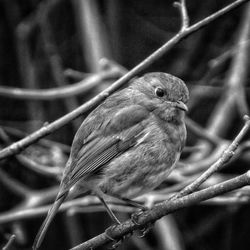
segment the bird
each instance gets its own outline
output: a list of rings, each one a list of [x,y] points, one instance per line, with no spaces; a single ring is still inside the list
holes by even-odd
[[[189,92],[185,83],[180,79],[170,74],[162,72],[150,72],[140,77],[136,77],[130,81],[128,86],[112,94],[85,118],[74,137],[69,158],[65,167],[57,196],[44,221],[33,243],[33,249],[39,249],[50,224],[59,208],[67,197],[75,197],[88,191],[97,196],[105,207],[112,220],[116,223],[121,224],[105,200],[108,196],[116,198],[135,206],[143,209],[143,205],[141,205],[133,199],[154,189],[166,179],[178,161],[186,140],[185,114],[188,110],[187,105],[189,98]]]

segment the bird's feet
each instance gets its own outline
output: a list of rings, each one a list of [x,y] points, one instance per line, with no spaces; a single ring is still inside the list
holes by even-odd
[[[113,243],[111,249],[114,249],[121,245],[122,243],[125,239],[126,238],[132,235],[132,233],[131,233],[127,235],[122,237],[123,238],[117,239],[111,236],[113,233],[112,234],[113,230],[117,227],[117,223],[116,225],[113,225],[106,229],[105,232],[106,237],[110,239]]]
[[[134,224],[138,226],[142,226],[141,225],[139,221],[139,217],[147,210],[149,209],[142,209],[144,210],[139,210],[139,211],[134,213],[131,215],[131,219]],[[148,233],[153,226],[153,223],[149,223],[143,227],[139,230],[141,233],[141,234],[137,236],[141,238],[143,237]]]

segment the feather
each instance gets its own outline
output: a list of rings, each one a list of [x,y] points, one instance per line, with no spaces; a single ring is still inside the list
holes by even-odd
[[[111,116],[110,120],[101,126],[99,131],[95,131],[86,138],[83,142],[82,147],[78,147],[78,152],[74,154],[74,158],[70,159],[72,160],[70,168],[70,178],[63,182],[63,187],[59,198],[80,180],[83,180],[96,173],[101,171],[103,167],[113,159],[137,144],[139,139],[144,135],[144,127],[143,123],[149,116],[149,112],[143,107],[136,105],[131,105],[133,106],[122,108],[115,116]],[[136,119],[133,118],[136,114]],[[75,143],[79,144],[79,142],[73,142]],[[115,130],[115,135],[113,134]]]
[[[50,224],[57,212],[59,208],[67,196],[67,195],[66,191],[63,195],[60,195],[60,197],[61,198],[57,197],[53,205],[48,212],[47,216],[40,228],[38,233],[35,239],[32,247],[34,250],[39,248],[42,242],[45,235]]]
[[[91,176],[97,172],[100,172],[104,166],[109,163],[112,159],[117,157],[126,151],[133,146],[137,144],[138,140],[144,135],[144,128],[139,123],[133,127],[123,132],[121,137],[117,136],[111,136],[104,138],[97,138],[91,142],[89,142],[90,146],[86,145],[79,153],[79,158],[77,158],[76,165],[73,170],[71,177],[66,189],[69,189],[76,183],[80,180],[85,178]],[[84,149],[84,154],[82,153]]]

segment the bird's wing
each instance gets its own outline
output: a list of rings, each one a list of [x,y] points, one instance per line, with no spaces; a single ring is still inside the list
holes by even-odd
[[[113,159],[121,154],[139,142],[141,142],[140,138],[142,138],[144,134],[144,122],[150,115],[148,111],[141,106],[133,105],[122,109],[113,116],[110,119],[103,123],[99,131],[93,131],[84,141],[82,146],[79,150],[75,159],[72,159],[71,168],[71,174],[66,186],[68,190],[71,187],[82,178],[89,176],[101,170],[102,167]]]

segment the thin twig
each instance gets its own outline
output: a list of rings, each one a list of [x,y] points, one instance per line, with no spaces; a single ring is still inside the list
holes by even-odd
[[[163,202],[144,212],[137,216],[136,222],[131,219],[126,221],[119,225],[108,228],[108,237],[106,232],[99,235],[71,249],[72,250],[78,250],[93,249],[111,242],[113,238],[114,239],[118,240],[122,238],[126,235],[130,234],[134,231],[145,227],[146,225],[154,223],[157,220],[168,214],[185,207],[193,205],[197,203],[214,197],[236,189],[250,184],[250,171],[244,174],[232,179],[202,190],[174,200],[168,201]]]
[[[73,80],[74,81],[80,81],[82,80],[91,74],[92,73],[87,73],[76,70],[71,68],[66,68],[68,69],[65,69],[63,73],[65,77]]]
[[[141,72],[154,62],[160,58],[168,51],[185,38],[202,28],[206,26],[220,17],[232,10],[249,1],[250,0],[238,0],[229,5],[195,24],[180,32],[140,63],[105,90],[93,98],[89,101],[73,111],[55,121],[50,124],[45,125],[45,126],[21,140],[0,151],[0,160],[20,152],[33,143],[37,141],[41,138],[47,135],[52,133],[60,128],[78,117],[84,113],[95,107],[100,103],[112,93],[135,76]]]
[[[247,101],[246,96],[245,86],[247,83],[247,70],[249,67],[249,52],[250,52],[248,44],[244,42],[250,38],[250,4],[248,4],[245,11],[244,16],[244,21],[242,25],[242,29],[240,33],[240,38],[238,42],[240,45],[238,54],[238,61],[242,60],[241,64],[244,68],[237,74],[241,75],[238,78],[239,83],[237,87],[234,89],[237,93],[237,97],[235,99],[238,110],[240,115],[247,114],[249,115],[249,110]]]
[[[36,162],[25,155],[21,154],[16,156],[16,159],[22,164],[26,167],[37,173],[41,174],[45,176],[53,177],[57,179],[61,178],[61,175],[63,170],[61,167],[57,166],[50,167]],[[0,137],[7,145],[11,143],[11,141],[7,133],[0,127]],[[1,169],[0,171],[1,173]]]
[[[46,148],[57,147],[62,151],[65,153],[70,153],[70,146],[67,145],[62,143],[58,142],[43,138],[39,141],[39,145]],[[28,135],[27,134],[27,133],[23,131],[13,127],[3,126],[0,127],[10,136],[16,138],[22,138]]]
[[[250,31],[249,25],[250,23],[250,4],[245,9],[239,28],[237,39],[237,44],[242,44],[238,48],[232,59],[228,73],[225,80],[225,84],[226,90],[216,105],[210,118],[208,122],[208,130],[212,133],[222,137],[226,135],[233,121],[238,114],[237,113],[236,105],[240,102],[240,103],[247,108],[243,108],[248,112],[247,105],[242,103],[246,103],[245,99],[244,86],[247,82],[248,69],[248,63],[249,59],[248,55],[249,51],[246,43],[244,44],[245,41],[249,39]]]
[[[37,218],[39,216],[45,215],[48,211],[52,205],[39,206],[39,205],[49,201],[51,202],[55,197],[58,191],[58,187],[50,188],[32,196],[16,208],[12,209],[12,210],[0,213],[0,225],[7,223],[9,223],[23,219]],[[74,212],[77,211],[77,207],[80,207],[80,213],[91,213],[100,211],[104,211],[104,207],[96,197],[92,196],[86,196],[86,197],[74,199],[74,200],[67,201],[60,207],[59,211],[64,211],[70,209]],[[126,212],[130,212],[135,211],[134,208],[122,206],[119,203],[118,207],[122,207],[122,209],[116,209],[119,211]],[[111,205],[112,209],[118,206],[116,205]]]
[[[24,155],[17,155],[16,157],[18,161],[22,164],[27,168],[32,170],[33,171],[42,175],[43,176],[47,176],[52,177],[57,179],[61,179],[62,171],[63,173],[63,168],[58,166],[48,166],[41,164],[38,163],[32,159]]]
[[[46,8],[46,4],[44,10],[43,7],[39,13],[41,15],[37,17],[39,21],[39,26],[41,35],[42,45],[48,62],[50,67],[50,71],[53,79],[56,85],[60,87],[64,87],[68,85],[69,85],[69,83],[64,75],[64,71],[62,59],[58,51],[55,41],[54,37],[54,33],[52,30],[51,25],[49,21],[48,11]],[[73,110],[79,106],[78,100],[75,96],[71,96],[71,97],[63,100],[63,103],[67,112],[69,112]],[[80,125],[80,121],[75,119],[72,123],[74,130],[78,130],[77,129]]]
[[[14,235],[11,235],[8,241],[4,247],[3,246],[2,250],[8,250],[12,249],[12,246],[16,238],[16,235],[12,234]]]
[[[58,187],[54,187],[43,191],[37,194],[35,193],[28,196],[26,198],[21,204],[8,211],[0,213],[0,225],[7,224],[17,221],[40,217],[46,215],[51,206],[52,205],[41,205],[52,201],[57,193],[58,191]],[[92,196],[87,196],[85,197],[79,198],[72,200],[63,203],[59,210],[59,212],[70,210],[71,213],[92,213],[102,212],[106,210],[97,198]],[[210,205],[221,205],[240,204],[244,204],[249,203],[250,199],[250,194],[249,190],[245,187],[224,196],[215,197],[203,202],[203,204]],[[152,204],[156,204],[162,202],[166,200],[173,195],[173,192],[170,191],[162,194],[159,192],[155,192],[142,196],[136,200],[142,203],[147,204],[146,200],[150,200],[151,206],[147,205],[147,207],[152,207]],[[136,211],[136,209],[123,203],[122,203],[113,201],[109,203],[111,210],[122,213],[131,213]]]
[[[21,80],[23,85],[27,88],[35,89],[38,88],[37,73],[37,69],[35,65],[33,56],[32,55],[29,47],[29,43],[27,39],[27,37],[25,37],[26,31],[26,27],[24,26],[18,26],[22,28],[18,29],[17,30],[16,36],[17,38],[17,45],[18,53],[17,53],[19,61],[19,65],[21,76]],[[43,115],[45,114],[41,103],[36,102],[31,104],[32,105],[28,105],[26,113],[27,112],[28,112],[29,120],[34,121],[44,121],[45,116]],[[32,131],[38,128],[31,123],[29,126],[31,131]]]
[[[120,77],[123,73],[119,68],[114,66],[114,67],[108,69],[91,75],[80,81],[71,85],[53,88],[45,89],[28,89],[20,88],[6,87],[0,86],[0,96],[18,99],[27,100],[40,100],[49,101],[58,99],[63,98],[67,98],[72,96],[76,96],[87,92],[100,85],[101,82],[111,79]]]
[[[243,118],[245,119],[245,123],[242,129],[229,146],[222,154],[220,158],[209,168],[200,176],[193,182],[186,187],[178,193],[172,197],[171,196],[170,200],[182,197],[193,192],[214,173],[222,168],[226,162],[227,163],[230,160],[233,155],[239,144],[239,143],[245,135],[249,129],[250,125],[250,119],[247,115]]]
[[[174,2],[174,6],[177,7],[180,11],[182,22],[181,31],[182,31],[186,30],[189,26],[189,19],[186,6],[186,1],[184,0],[180,0],[180,2]]]
[[[230,143],[229,141],[225,140],[224,140],[216,146],[211,152],[210,148],[208,151],[202,144],[198,145],[201,149],[201,150],[194,152],[186,161],[188,162],[182,170],[182,174],[186,176],[188,176],[203,172],[207,169],[219,159],[223,153],[228,147]],[[193,157],[194,154],[198,154],[199,153],[203,155],[204,156],[200,158],[199,154],[197,158]],[[211,146],[210,143],[209,146]]]
[[[96,0],[85,0],[81,1],[77,0],[76,1],[72,1],[77,22],[77,28],[80,35],[82,49],[81,49],[89,71],[92,72],[99,72],[100,68],[99,60],[104,57],[111,57],[112,54],[110,48],[108,40],[108,36],[106,31],[106,27],[102,18],[103,18],[101,14]]]

